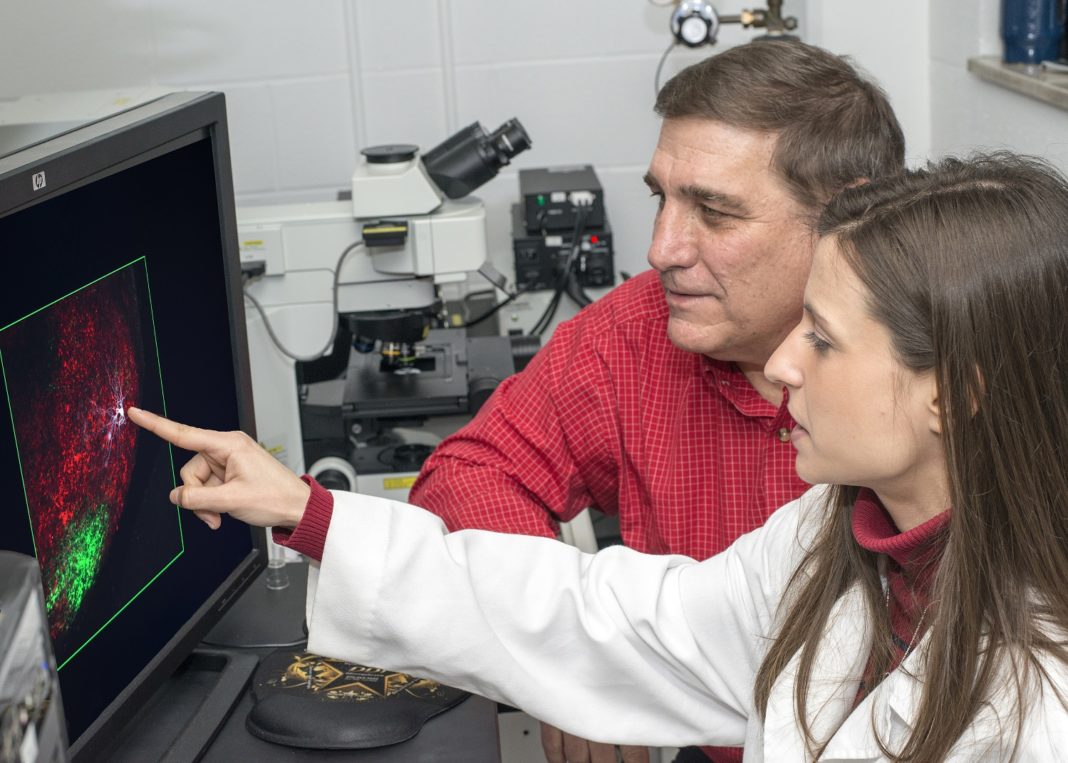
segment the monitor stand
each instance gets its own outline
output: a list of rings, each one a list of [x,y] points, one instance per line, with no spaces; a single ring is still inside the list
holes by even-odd
[[[201,757],[225,723],[228,716],[246,694],[259,660],[272,649],[247,647],[296,642],[305,637],[301,626],[304,610],[307,564],[288,564],[287,569],[291,583],[283,590],[268,589],[262,572],[234,603],[207,635],[204,642],[182,663],[123,729],[102,759],[110,761],[194,761]]]
[[[215,679],[214,685],[161,760],[161,763],[178,763],[198,759],[210,744],[226,719],[243,695],[259,662],[257,655],[233,651],[196,649],[181,667],[187,672],[197,672]]]
[[[155,760],[173,763],[198,760],[205,752],[246,690],[259,661],[258,655],[231,650],[201,648],[194,651],[123,730],[112,749],[105,754],[105,759],[112,761],[136,761]]]

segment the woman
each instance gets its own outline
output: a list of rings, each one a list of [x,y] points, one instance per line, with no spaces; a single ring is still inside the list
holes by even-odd
[[[805,315],[767,364],[766,374],[787,387],[800,477],[819,486],[777,512],[766,525],[707,562],[609,549],[591,557],[552,541],[468,531],[446,535],[437,518],[399,503],[306,487],[243,435],[189,429],[132,409],[131,419],[187,449],[198,450],[172,497],[216,527],[222,510],[255,524],[297,528],[279,537],[323,562],[309,584],[310,650],[414,672],[517,705],[542,720],[592,738],[653,745],[746,743],[746,759],[1052,760],[1068,748],[1068,513],[1063,509],[1068,487],[1058,451],[1068,432],[1068,183],[1042,164],[1007,154],[947,162],[924,171],[846,191],[830,204],[817,226],[821,237],[805,294]]]

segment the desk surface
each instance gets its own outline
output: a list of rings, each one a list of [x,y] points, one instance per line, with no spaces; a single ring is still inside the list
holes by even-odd
[[[252,736],[245,728],[245,719],[252,706],[250,693],[246,691],[201,759],[210,763],[251,760],[261,763],[276,761],[352,761],[359,763],[499,763],[500,757],[496,703],[474,695],[457,706],[429,720],[413,739],[396,745],[365,750],[343,751],[313,751],[272,744]],[[226,645],[285,644],[301,639],[306,587],[307,565],[287,564],[290,586],[280,591],[267,590],[262,574],[226,614],[204,641],[205,645],[218,650]],[[166,686],[146,709],[140,726],[160,725],[160,713],[170,712],[172,717],[183,693],[207,691],[195,688],[196,676],[185,676],[186,688],[170,687],[174,701],[166,696]],[[113,759],[153,759],[152,741],[134,733],[141,738],[129,740]],[[270,647],[240,650],[263,657],[274,649]]]
[[[405,743],[370,750],[341,752],[309,751],[275,745],[254,737],[245,729],[244,720],[252,705],[251,698],[245,694],[203,760],[209,763],[253,759],[260,763],[269,761],[350,760],[362,763],[484,763],[497,763],[500,759],[496,703],[473,695],[459,705],[428,721],[417,736]],[[206,641],[225,644],[272,643],[287,643],[301,638],[307,575],[307,564],[287,564],[290,586],[280,591],[268,590],[261,576],[209,634]]]

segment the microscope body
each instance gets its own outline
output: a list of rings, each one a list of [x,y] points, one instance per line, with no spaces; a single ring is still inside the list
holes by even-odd
[[[357,472],[355,450],[375,445],[384,428],[425,418],[428,412],[464,414],[470,412],[468,357],[482,357],[482,350],[469,351],[464,329],[445,326],[438,287],[464,281],[486,261],[485,209],[479,200],[466,194],[471,185],[435,177],[413,145],[365,148],[354,172],[350,200],[240,208],[237,213],[242,269],[252,275],[245,288],[263,310],[255,309],[245,300],[257,430],[263,445],[295,472],[330,475],[331,486],[404,498],[419,464],[411,459],[398,459],[409,472],[391,481]],[[389,364],[393,346],[406,348],[401,368]],[[430,396],[456,402],[428,408],[425,401]],[[393,332],[412,325],[402,341],[394,342]],[[368,395],[388,397],[388,401],[362,399]],[[456,167],[455,150],[445,164]],[[506,363],[493,363],[493,368],[512,368]],[[317,359],[333,336],[337,340]],[[384,483],[400,488],[383,492]],[[377,472],[390,472],[388,462]]]

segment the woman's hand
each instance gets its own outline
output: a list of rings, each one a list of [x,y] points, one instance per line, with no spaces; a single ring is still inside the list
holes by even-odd
[[[183,483],[170,492],[171,503],[192,511],[212,529],[219,529],[222,514],[228,514],[253,526],[294,528],[302,517],[310,492],[309,486],[243,432],[223,432],[201,429],[178,423],[131,406],[127,414],[131,421],[178,447],[197,454],[179,471]]]

